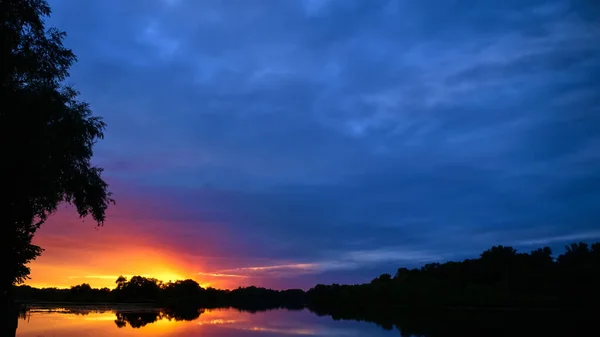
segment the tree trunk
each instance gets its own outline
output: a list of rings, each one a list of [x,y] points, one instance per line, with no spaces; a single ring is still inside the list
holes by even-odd
[[[18,305],[15,304],[11,294],[10,290],[6,290],[8,291],[3,291],[0,295],[0,334],[2,336],[15,337],[18,324]]]

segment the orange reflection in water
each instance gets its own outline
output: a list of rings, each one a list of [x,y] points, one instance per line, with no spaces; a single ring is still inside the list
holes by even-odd
[[[26,320],[19,320],[19,325],[17,331],[17,336],[24,337],[53,336],[73,337],[78,336],[164,336],[176,334],[185,330],[186,324],[192,324],[192,322],[180,322],[173,320],[161,319],[137,329],[132,328],[128,326],[120,328],[116,325],[117,317],[116,313],[112,311],[98,312],[92,312],[83,310],[76,313],[71,312],[43,311],[34,311],[28,314]]]
[[[17,337],[61,336],[65,337],[84,336],[178,336],[182,337],[195,336],[236,336],[311,335],[318,335],[318,330],[310,323],[296,319],[299,315],[306,317],[307,312],[261,312],[253,314],[230,309],[199,310],[199,316],[183,318],[169,311],[145,308],[112,309],[108,311],[95,311],[91,309],[50,309],[38,308],[30,310],[25,319],[20,319],[17,333]],[[284,315],[291,315],[286,320]]]

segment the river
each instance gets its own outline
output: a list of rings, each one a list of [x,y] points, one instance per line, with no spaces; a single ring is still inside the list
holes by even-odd
[[[234,309],[197,309],[178,311],[137,306],[71,306],[52,305],[48,306],[31,306],[19,314],[16,337],[78,337],[139,336],[144,337],[163,336],[194,337],[198,336],[215,337],[251,336],[256,337],[299,336],[432,336],[504,336],[508,337],[525,336],[564,336],[595,335],[598,331],[593,319],[588,319],[579,314],[575,315],[552,311],[499,311],[495,312],[469,311],[447,311],[435,313],[408,311],[353,317],[346,314],[332,316],[314,313],[308,310],[287,310],[281,309],[251,312]]]

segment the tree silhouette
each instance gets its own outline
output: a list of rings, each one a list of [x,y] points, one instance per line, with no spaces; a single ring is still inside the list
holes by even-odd
[[[177,303],[178,305],[192,303],[198,303],[203,295],[204,291],[196,281],[189,279],[185,280],[181,280],[164,284],[163,289],[163,295],[166,301],[170,303]]]
[[[30,272],[25,264],[40,255],[43,249],[30,243],[36,231],[56,209],[61,202],[73,204],[81,217],[91,215],[99,226],[103,223],[108,205],[113,201],[106,182],[101,177],[102,169],[94,166],[90,162],[95,142],[102,138],[105,125],[101,118],[93,116],[88,104],[79,100],[77,91],[62,83],[69,75],[68,70],[76,59],[72,51],[64,47],[62,43],[65,33],[53,28],[46,30],[44,19],[50,15],[50,8],[45,0],[1,0],[0,5],[0,35],[2,39],[0,77],[0,157],[2,161],[0,176],[3,196],[0,205],[0,234],[4,242],[0,249],[1,260],[0,295],[8,300],[12,284],[24,282]]]
[[[116,281],[117,287],[115,290],[117,299],[120,301],[129,302],[155,302],[160,299],[162,290],[162,282],[156,279],[139,276],[134,276],[128,281],[124,276],[120,276]]]
[[[573,267],[579,264],[584,264],[588,262],[591,257],[591,252],[587,243],[582,242],[578,243],[573,243],[570,245],[565,246],[566,252],[558,257],[559,263],[569,267]]]
[[[122,276],[119,276],[115,282],[117,285],[117,290],[122,290],[125,286],[127,282],[127,278],[121,275]]]

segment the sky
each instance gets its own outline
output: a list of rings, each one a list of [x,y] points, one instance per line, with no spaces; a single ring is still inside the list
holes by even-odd
[[[95,286],[113,286],[117,275],[146,275],[165,280],[191,277],[203,285],[224,288],[252,285],[280,288],[308,288],[317,283],[364,283],[384,272],[393,274],[398,267],[417,267],[430,262],[474,257],[495,244],[511,245],[524,252],[547,244],[558,252],[567,242],[600,240],[600,22],[600,6],[592,0],[551,1],[249,0],[114,0],[98,1],[50,0],[53,13],[47,24],[68,32],[64,42],[79,57],[68,80],[107,124],[105,139],[97,144],[93,163],[101,167],[118,204],[109,209],[104,227],[96,228],[92,220],[81,221],[70,207],[62,207],[40,230],[34,241],[46,250],[32,265],[31,285],[68,286],[85,282]]]

